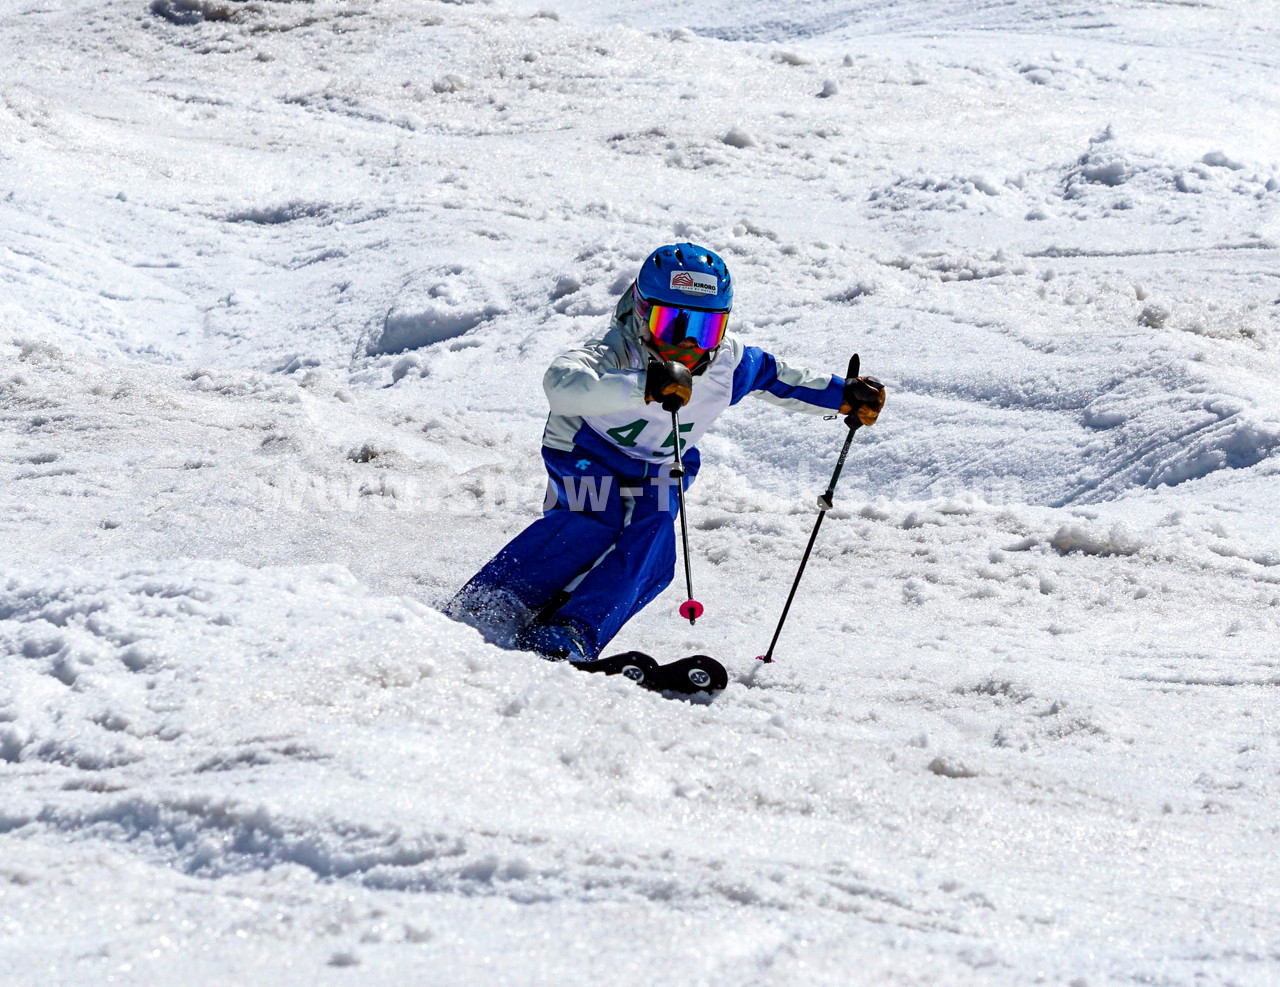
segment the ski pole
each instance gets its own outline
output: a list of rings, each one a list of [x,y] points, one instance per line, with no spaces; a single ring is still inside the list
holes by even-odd
[[[670,409],[673,425],[674,462],[670,468],[669,475],[677,480],[678,502],[678,511],[680,520],[687,598],[679,608],[680,615],[689,621],[691,626],[696,624],[696,620],[704,614],[703,605],[694,598],[692,580],[684,491],[685,470],[683,465],[681,443],[681,432],[677,405]]]
[[[826,513],[833,505],[833,496],[855,434],[861,424],[856,416],[857,408],[851,410],[845,421],[848,431],[827,490],[818,499],[819,512],[780,618],[767,652],[757,658],[766,663],[772,663],[774,650],[778,641]],[[849,365],[846,380],[858,377],[860,366],[859,354],[854,354]]]

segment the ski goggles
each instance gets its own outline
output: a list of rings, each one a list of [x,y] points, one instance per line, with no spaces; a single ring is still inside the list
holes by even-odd
[[[653,339],[659,344],[672,346],[692,343],[700,350],[712,350],[722,342],[730,313],[697,310],[670,306],[655,302],[650,304],[647,319],[648,327]]]

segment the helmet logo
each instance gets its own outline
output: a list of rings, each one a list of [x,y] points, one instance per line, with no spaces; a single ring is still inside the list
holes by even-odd
[[[670,278],[670,288],[679,290],[687,294],[696,295],[713,295],[718,293],[719,289],[717,277],[699,272],[681,271],[673,271]]]

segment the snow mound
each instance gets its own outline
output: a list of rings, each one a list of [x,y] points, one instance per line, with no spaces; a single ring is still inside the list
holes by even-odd
[[[228,214],[227,221],[234,223],[245,223],[269,226],[290,223],[303,219],[322,219],[329,215],[331,208],[328,204],[294,200],[274,205],[245,208]]]
[[[1021,258],[1007,256],[1001,249],[993,254],[988,256],[963,255],[938,252],[929,252],[916,256],[906,256],[894,258],[885,262],[890,266],[944,282],[953,281],[970,281],[1028,274],[1029,265]]]
[[[150,7],[151,13],[175,25],[186,26],[207,22],[228,22],[242,18],[246,11],[254,11],[254,5],[239,3],[226,3],[213,0],[152,0]]]
[[[338,566],[256,570],[228,563],[196,562],[99,572],[66,568],[6,575],[0,585],[0,660],[7,689],[0,715],[0,751],[10,764],[57,764],[83,773],[60,804],[11,799],[2,810],[5,831],[52,829],[74,838],[119,843],[186,873],[210,877],[294,863],[325,879],[356,875],[381,886],[484,885],[529,875],[514,861],[489,865],[496,843],[466,839],[461,819],[495,809],[489,793],[516,790],[521,781],[558,765],[564,728],[573,720],[594,721],[612,683],[490,648],[472,632],[409,600],[373,596]],[[436,793],[435,809],[398,819],[395,798],[368,801],[359,795],[362,759],[374,755],[380,793],[398,775]],[[263,795],[246,799],[248,777],[258,777]],[[329,777],[324,794],[312,787],[317,770]],[[628,698],[661,700],[631,688]]]
[[[900,178],[889,184],[872,190],[868,197],[871,209],[890,212],[901,212],[910,210],[955,212],[973,210],[989,210],[993,206],[988,200],[1001,196],[1004,183],[982,175],[954,176],[917,174]]]
[[[404,352],[459,338],[507,311],[507,306],[492,284],[473,271],[459,264],[412,276],[402,288],[395,302],[384,318],[381,330],[365,349],[368,355],[377,356]]]
[[[1081,522],[1063,525],[1049,542],[1057,550],[1064,553],[1079,551],[1089,555],[1134,555],[1140,552],[1144,546],[1143,539],[1122,524],[1117,524],[1106,530]]]
[[[1246,166],[1218,151],[1209,152],[1197,160],[1181,162],[1169,161],[1125,147],[1109,125],[1105,130],[1090,140],[1088,149],[1070,166],[1063,170],[1060,181],[1061,195],[1065,201],[1096,202],[1109,191],[1132,187],[1135,193],[1135,200],[1111,199],[1113,206],[1126,209],[1138,206],[1138,192],[1144,193],[1143,198],[1156,197],[1166,201],[1171,195],[1200,194],[1261,200],[1272,190],[1270,176],[1260,171],[1246,173]]]
[[[1078,487],[1061,502],[1092,502],[1122,496],[1136,488],[1175,486],[1225,470],[1249,470],[1280,455],[1280,409],[1258,399],[1256,390],[1241,380],[1241,375],[1216,381],[1217,387],[1207,384],[1203,369],[1156,357],[1136,367],[1133,374],[1101,393],[1082,409],[1083,424],[1097,432],[1101,441],[1093,443],[1086,456]],[[1154,389],[1150,382],[1159,381],[1162,386]]]

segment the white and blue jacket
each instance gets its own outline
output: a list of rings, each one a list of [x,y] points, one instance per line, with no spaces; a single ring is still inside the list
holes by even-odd
[[[544,376],[544,388],[551,407],[543,439],[544,448],[584,455],[623,477],[645,477],[672,461],[674,450],[671,416],[657,403],[644,401],[647,366],[651,359],[633,324],[628,297],[624,295],[607,334],[568,351],[554,361]],[[737,337],[727,333],[713,362],[694,379],[692,398],[680,412],[682,448],[686,464],[695,470],[698,463],[697,441],[724,410],[751,394],[787,409],[816,414],[830,414],[842,405],[844,378],[791,367],[758,347],[744,345]]]

